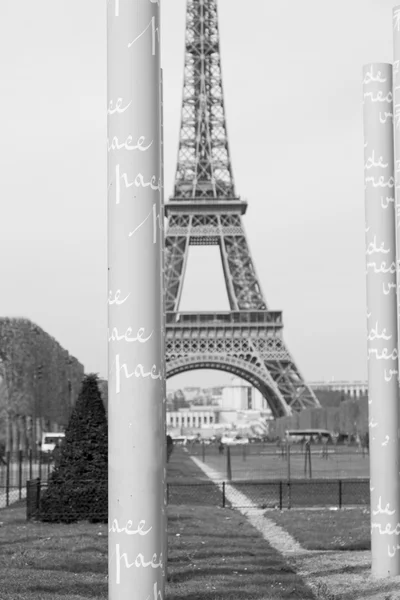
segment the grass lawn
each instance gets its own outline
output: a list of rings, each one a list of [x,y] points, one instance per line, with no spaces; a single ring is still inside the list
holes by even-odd
[[[176,446],[173,451],[167,466],[167,476],[168,482],[195,483],[206,482],[210,481],[203,471],[196,466],[184,448]]]
[[[285,529],[305,548],[311,550],[341,550],[346,551],[371,549],[370,536],[370,510],[360,508],[339,510],[288,510],[280,512],[276,511],[267,511],[266,517]]]
[[[167,600],[249,600],[267,598],[273,600],[296,598],[306,600],[315,598],[302,581],[282,559],[238,513],[213,507],[169,507],[169,542]],[[0,600],[68,600],[107,599],[107,526],[84,523],[72,525],[51,524],[26,522],[24,507],[1,510],[0,518]]]
[[[216,507],[196,506],[168,506],[168,578],[166,586],[166,600],[251,600],[262,599],[281,600],[292,599],[315,600],[312,593],[279,554],[266,543],[258,532],[237,512]],[[84,523],[69,525],[26,522],[25,501],[0,511],[0,600],[70,600],[107,599],[108,590],[107,575],[107,526]],[[168,466],[168,481],[203,482],[206,476],[193,463],[183,449],[175,449]]]
[[[288,473],[288,465],[286,460],[273,448],[264,449],[255,444],[245,449],[247,453],[244,458],[243,447],[231,447],[231,467],[233,479],[237,480],[256,479],[287,479]],[[328,460],[322,458],[319,450],[313,448],[312,459],[312,475],[314,479],[325,478],[337,479],[344,478],[369,478],[369,458],[355,451],[355,449],[340,449],[330,454]],[[227,468],[227,460],[226,455],[220,455],[215,447],[207,445],[205,453],[205,463],[222,474],[222,478],[226,478]],[[304,457],[297,448],[291,453],[290,464],[290,478],[304,478]],[[199,459],[202,460],[202,455],[198,448],[194,447],[188,450]]]

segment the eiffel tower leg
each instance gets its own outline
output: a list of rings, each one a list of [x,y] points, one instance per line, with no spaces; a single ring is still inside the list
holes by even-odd
[[[172,236],[167,234],[165,245],[165,253],[166,299],[166,311],[177,311],[182,293],[183,284],[183,280],[186,269],[189,245],[187,236]]]

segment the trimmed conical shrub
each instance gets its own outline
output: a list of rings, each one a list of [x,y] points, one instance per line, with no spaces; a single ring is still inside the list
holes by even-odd
[[[98,377],[94,373],[84,377],[82,388],[65,433],[65,437],[59,450],[54,470],[50,476],[47,489],[43,494],[40,503],[40,519],[44,521],[62,522],[69,523],[80,520],[88,520],[92,522],[107,522],[108,506],[108,432],[106,415],[98,384]]]

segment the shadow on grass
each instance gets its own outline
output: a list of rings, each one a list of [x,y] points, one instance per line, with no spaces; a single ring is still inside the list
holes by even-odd
[[[68,564],[61,564],[48,566],[44,564],[35,564],[34,567],[35,571],[57,572],[79,574],[102,574],[106,576],[108,567],[107,562],[107,553],[98,558],[105,558],[106,560],[102,563],[98,560],[85,562],[69,559]]]
[[[103,598],[107,598],[108,586],[107,582],[101,583],[92,582],[88,583],[70,583],[61,588],[60,585],[41,585],[31,586],[29,589],[31,593],[44,594],[52,594],[52,599],[60,598],[63,596],[75,596],[84,599],[94,598],[98,599]]]

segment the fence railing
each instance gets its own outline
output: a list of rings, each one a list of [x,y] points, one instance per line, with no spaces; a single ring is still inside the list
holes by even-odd
[[[224,508],[241,508],[282,509],[300,508],[335,507],[342,508],[346,506],[369,506],[370,498],[369,479],[345,479],[333,480],[321,479],[319,480],[295,480],[287,481],[281,480],[253,481],[182,483],[168,482],[167,487],[167,500],[169,505],[216,506]],[[27,519],[35,518],[39,519],[44,516],[41,510],[41,500],[48,484],[38,479],[27,481],[26,490]],[[107,520],[107,507],[105,502],[104,511],[100,510],[96,516],[101,519]],[[61,511],[59,515],[61,521],[63,516]],[[75,516],[79,520],[78,511]]]
[[[185,450],[192,456],[196,457],[222,475],[221,479],[245,480],[252,479],[264,480],[271,479],[277,480],[308,479],[344,479],[369,478],[369,457],[366,449],[357,446],[327,445],[313,444],[309,446],[304,446],[297,444],[286,446],[259,443],[251,444],[219,446],[215,444],[195,443],[184,446]]]
[[[26,454],[21,451],[14,453],[7,453],[1,457],[0,464],[0,508],[8,506],[12,503],[25,498],[27,481],[36,478],[46,481],[54,465],[50,456],[43,453],[39,453],[35,456],[30,450]]]

